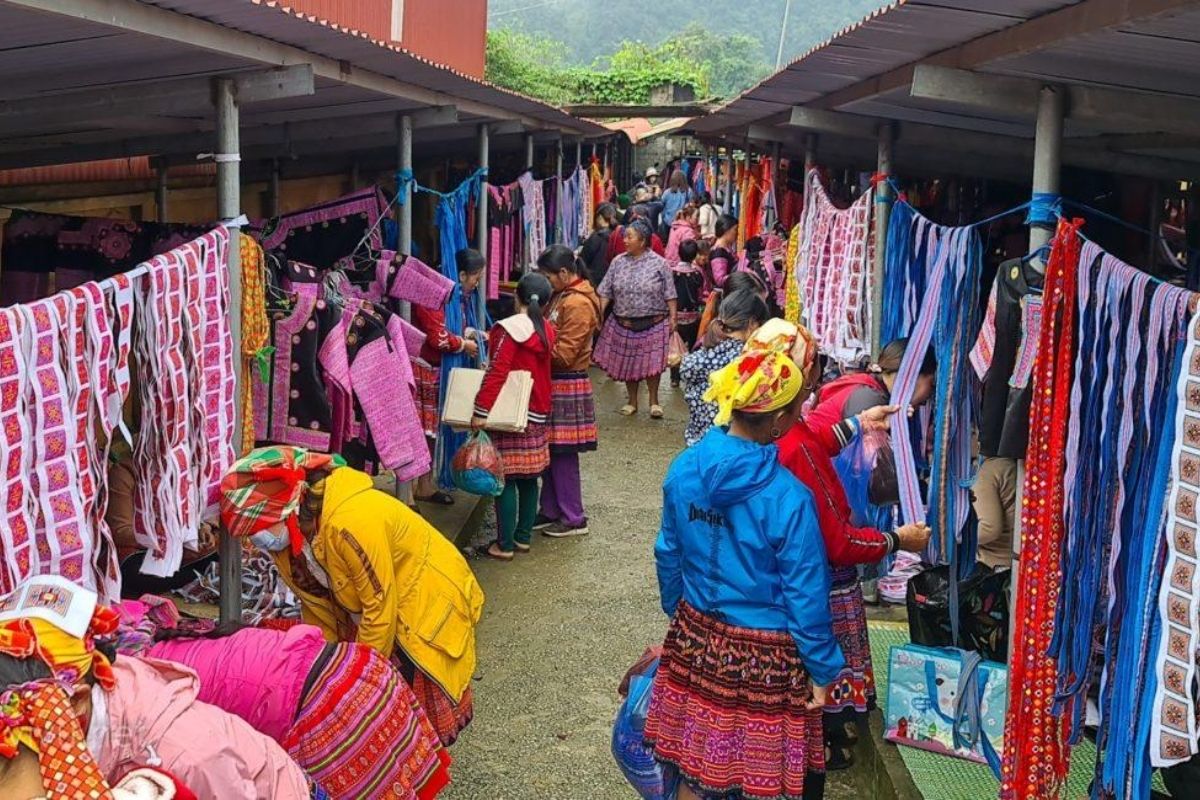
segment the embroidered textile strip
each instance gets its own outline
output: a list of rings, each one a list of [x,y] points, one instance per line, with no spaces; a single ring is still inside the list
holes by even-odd
[[[872,327],[870,295],[871,219],[874,192],[868,191],[847,209],[838,209],[828,197],[821,183],[818,171],[813,169],[807,177],[802,240],[795,265],[795,277],[804,324],[816,337],[823,353],[841,363],[851,362],[870,352]]]
[[[982,263],[982,245],[974,228],[946,228],[929,223],[915,226],[922,234],[924,252],[934,254],[927,289],[893,388],[892,403],[903,408],[909,407],[927,350],[932,346],[938,359],[933,412],[933,457],[931,465],[928,514],[920,489],[910,425],[897,425],[893,431],[902,511],[909,522],[928,520],[933,531],[929,556],[934,563],[953,560],[953,551],[964,534],[969,534],[972,431],[974,374],[967,366],[968,351],[978,330],[978,288]],[[909,247],[920,243],[910,239]]]
[[[1099,700],[1101,723],[1097,738],[1099,752],[1094,793],[1123,798],[1148,797],[1150,788],[1149,735],[1154,688],[1153,639],[1164,544],[1163,525],[1175,441],[1176,391],[1186,333],[1186,319],[1190,293],[1164,284],[1155,285],[1150,306],[1148,335],[1143,337],[1144,357],[1137,365],[1138,374],[1145,375],[1141,395],[1133,394],[1128,404],[1139,410],[1126,482],[1131,490],[1122,511],[1110,561],[1108,623],[1101,625],[1105,635],[1104,664]]]
[[[1061,580],[1066,430],[1075,343],[1076,276],[1079,264],[1079,228],[1083,222],[1062,220],[1059,225],[1046,272],[1043,323],[1034,377],[1029,446],[1022,502],[1021,559],[1021,585],[1015,596],[1013,646],[1009,661],[1009,685],[1013,687],[1006,715],[1000,798],[1006,800],[1059,797],[1069,765],[1069,751],[1059,719],[1051,712],[1058,667],[1047,654]]]
[[[257,385],[261,391],[261,385],[249,378],[258,370],[258,355],[267,347],[270,337],[270,325],[267,315],[265,301],[265,266],[263,250],[256,240],[246,234],[239,234],[239,247],[242,283],[241,302],[241,356],[244,379],[241,389],[242,436],[238,451],[243,456],[255,447],[255,427],[251,422],[254,418],[254,393]]]
[[[1186,761],[1197,752],[1196,701],[1195,693],[1196,655],[1200,634],[1200,563],[1197,557],[1197,540],[1200,529],[1200,367],[1200,315],[1196,315],[1191,323],[1177,388],[1178,414],[1175,424],[1175,448],[1171,460],[1171,485],[1166,524],[1166,560],[1157,605],[1159,635],[1154,655],[1157,684],[1154,688],[1151,721],[1150,755],[1153,767],[1167,767]]]

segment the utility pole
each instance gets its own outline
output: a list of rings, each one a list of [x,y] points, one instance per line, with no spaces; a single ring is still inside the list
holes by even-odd
[[[784,50],[790,15],[791,0],[785,0],[785,5],[781,27],[780,36],[777,54],[777,59],[775,68],[777,73],[782,67],[783,63]]]

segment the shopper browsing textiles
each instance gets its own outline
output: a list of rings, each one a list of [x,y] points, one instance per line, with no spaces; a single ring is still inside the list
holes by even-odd
[[[611,240],[615,231],[619,226],[619,213],[615,205],[606,203],[599,206],[595,214],[593,232],[584,242],[581,248],[580,256],[586,266],[586,274],[593,287],[599,286],[608,270],[611,257],[609,253]]]
[[[643,381],[647,384],[651,418],[662,419],[663,409],[659,402],[660,377],[666,368],[669,339],[676,326],[676,295],[673,277],[667,261],[648,249],[652,234],[648,224],[637,220],[625,228],[626,253],[614,260],[598,292],[602,300],[602,314],[611,305],[614,313],[604,324],[595,352],[594,361],[613,378],[626,384],[627,402],[620,413],[628,417],[637,414],[639,387]]]
[[[539,256],[537,266],[554,290],[546,313],[556,333],[551,356],[552,406],[549,424],[550,465],[543,477],[539,514],[533,529],[555,538],[588,534],[587,517],[584,510],[578,454],[596,449],[598,438],[592,383],[588,372],[591,362],[594,337],[600,326],[600,299],[583,274],[583,265],[565,245],[553,245]]]
[[[696,240],[698,236],[698,227],[696,223],[697,210],[693,204],[687,204],[680,210],[670,228],[665,253],[665,257],[673,267],[681,261],[681,248],[686,242]]]
[[[471,428],[481,430],[510,373],[517,369],[532,374],[533,387],[529,403],[527,428],[523,433],[495,432],[491,436],[502,456],[505,479],[504,491],[496,500],[498,539],[483,552],[494,560],[511,561],[515,552],[529,552],[538,508],[538,478],[551,466],[548,423],[552,408],[551,355],[556,343],[556,328],[544,318],[544,306],[550,303],[552,288],[546,277],[537,272],[527,274],[518,282],[515,293],[516,313],[496,324],[490,333],[489,344],[493,356],[476,399]]]
[[[663,209],[661,222],[664,227],[672,227],[681,210],[691,203],[692,196],[687,177],[682,169],[676,169],[671,175],[668,189],[662,196]]]
[[[708,433],[719,410],[716,404],[705,399],[711,376],[726,367],[741,355],[744,343],[768,318],[767,307],[761,296],[751,289],[740,289],[727,295],[721,305],[721,316],[713,325],[721,334],[719,341],[711,347],[705,346],[688,354],[681,363],[681,377],[684,397],[689,409],[689,421],[685,431],[685,442],[688,447],[696,444]]]
[[[719,327],[715,327],[711,324],[718,318],[721,304],[725,296],[741,289],[752,291],[760,297],[769,309],[769,289],[751,272],[740,272],[729,275],[722,286],[718,287],[713,282],[710,256],[707,274],[711,286],[715,287],[709,293],[702,312],[697,333],[698,340],[706,347],[711,347],[720,342],[724,337]]]
[[[685,353],[690,353],[696,344],[701,315],[711,286],[708,274],[709,247],[706,243],[692,239],[684,242],[680,248],[680,261],[672,266],[676,292],[677,312],[677,332],[684,346]],[[671,367],[671,382],[673,387],[679,387],[681,379],[680,364]]]
[[[420,352],[420,359],[413,361],[414,376],[417,383],[417,396],[422,425],[432,453],[438,434],[441,417],[440,399],[441,365],[443,353],[463,353],[472,358],[479,356],[475,330],[461,326],[453,330],[447,327],[445,310],[429,309],[414,303],[411,310],[413,324],[427,335]],[[466,305],[474,302],[475,291],[481,282],[486,264],[484,257],[476,250],[464,249],[456,254],[458,273],[458,286],[447,302],[460,304],[463,312],[454,316],[461,320],[467,320]],[[445,505],[454,503],[452,496],[438,489],[432,470],[417,480],[415,488],[415,499]]]
[[[856,565],[877,563],[896,550],[919,552],[929,543],[929,528],[922,524],[904,526],[893,533],[855,525],[851,519],[850,506],[832,458],[858,434],[885,432],[895,407],[878,406],[816,431],[801,418],[778,442],[781,463],[813,492],[823,540],[831,569],[832,591],[829,599],[835,633],[848,666],[832,686],[825,707],[824,722],[827,768],[831,770],[850,767],[861,716],[875,708],[875,683],[870,651],[864,603]],[[805,328],[774,318],[757,330],[745,346],[745,353],[765,349],[787,353],[805,372],[807,386],[815,385],[820,376],[815,338]]]
[[[677,766],[684,782],[679,800],[763,797],[815,800],[823,796],[824,774],[821,713],[830,685],[846,666],[834,636],[828,602],[830,583],[813,494],[780,465],[775,444],[795,422],[806,397],[804,373],[785,353],[755,352],[742,356],[712,377],[709,397],[719,405],[718,426],[673,461],[664,483],[662,525],[655,549],[663,610],[671,617],[645,727],[645,739],[660,762]]]
[[[877,362],[870,365],[865,373],[848,374],[827,383],[819,389],[814,407],[805,418],[813,430],[822,430],[871,408],[889,404],[892,389],[908,344],[908,339],[898,339],[884,347]],[[899,492],[895,470],[895,460],[889,443],[879,449],[877,464],[870,480],[869,501],[879,507],[899,504]],[[909,414],[932,399],[937,365],[933,352],[929,350],[922,363],[910,405]]]
[[[7,599],[19,607],[0,622],[0,797],[94,799],[113,797],[110,787],[139,767],[152,766],[171,773],[201,798],[265,797],[292,800],[326,796],[314,789],[303,772],[275,742],[255,731],[243,721],[197,699],[197,677],[183,667],[155,660],[120,659],[113,663],[96,648],[95,637],[116,632],[116,613],[97,605],[96,595],[63,579],[32,578]]]
[[[738,261],[736,254],[739,230],[737,219],[730,214],[722,214],[717,221],[715,228],[716,236],[711,253],[711,264],[714,286],[719,288],[723,286],[727,277],[735,271]]]
[[[233,536],[249,536],[253,544],[271,554],[283,580],[300,600],[304,621],[319,627],[328,642],[351,641],[366,645],[393,661],[412,688],[445,745],[450,745],[472,717],[471,684],[476,662],[474,629],[482,613],[484,594],[459,550],[419,515],[389,495],[375,489],[370,475],[336,464],[331,456],[284,446],[261,448],[235,463],[221,484],[221,514],[224,525]]]
[[[200,699],[235,715],[280,744],[314,781],[327,789],[332,800],[431,800],[449,783],[449,757],[414,693],[391,663],[371,647],[354,643],[326,643],[320,628],[301,624],[284,631],[245,627],[232,632],[220,629],[197,639],[164,628],[155,634],[160,641],[147,651],[147,657],[183,664],[200,676]]]
[[[716,226],[721,214],[713,202],[711,194],[703,192],[698,199],[698,223],[701,237],[711,244],[716,238]]]

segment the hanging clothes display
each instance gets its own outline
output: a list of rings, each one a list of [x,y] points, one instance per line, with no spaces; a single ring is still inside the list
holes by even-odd
[[[521,267],[526,268],[535,263],[539,255],[545,250],[547,243],[544,186],[544,182],[535,180],[530,172],[526,172],[518,180],[523,202],[522,212],[524,233],[526,245],[521,261]]]
[[[1045,277],[1044,312],[1030,419],[1031,440],[1026,459],[1021,532],[1021,591],[1014,593],[1012,650],[1009,661],[1009,686],[1023,688],[1010,697],[1006,717],[1000,798],[1004,800],[1059,796],[1067,773],[1069,753],[1062,722],[1053,712],[1058,665],[1048,654],[1062,578],[1061,550],[1064,534],[1066,439],[1074,361],[1077,282],[1080,246],[1078,232],[1081,221],[1063,221],[1059,225]]]
[[[286,259],[309,264],[321,270],[352,266],[352,257],[362,246],[378,253],[384,246],[381,219],[388,205],[377,187],[371,187],[313,207],[261,222],[257,235],[265,251],[282,253]]]
[[[928,256],[928,291],[924,298],[892,390],[892,404],[908,409],[927,351],[932,348],[937,358],[933,412],[933,452],[930,469],[927,510],[916,468],[916,452],[911,440],[911,426],[895,425],[892,432],[902,515],[907,523],[928,521],[932,533],[928,555],[933,563],[957,562],[951,549],[964,544],[970,551],[968,564],[974,562],[974,543],[969,526],[971,505],[969,488],[973,473],[972,458],[974,375],[967,362],[979,325],[978,299],[983,246],[974,227],[950,228],[934,225],[914,212],[906,221],[925,232],[920,244]],[[917,241],[898,236],[896,242],[917,247]]]
[[[832,203],[820,181],[819,173],[814,169],[808,178],[803,231],[795,268],[803,324],[817,337],[822,353],[840,363],[850,363],[869,353],[872,339],[871,296],[873,247],[871,222],[874,194],[869,190],[847,209],[839,209]]]
[[[28,303],[45,297],[52,291],[62,291],[89,281],[99,281],[128,270],[154,256],[168,251],[205,233],[206,227],[48,214],[16,208],[4,226],[0,260],[4,267],[0,274],[0,302],[7,304]]]
[[[131,275],[122,273],[101,283],[88,282],[33,303],[0,309],[0,417],[5,434],[0,440],[0,459],[7,471],[0,490],[4,519],[0,527],[0,595],[31,575],[58,574],[112,599],[119,598],[120,578],[115,544],[105,521],[111,437],[131,438],[120,416],[131,386],[131,359],[137,356],[142,424],[134,448],[139,505],[135,522],[138,539],[149,549],[142,571],[163,576],[177,570],[184,544],[195,544],[201,518],[212,502],[221,477],[232,462],[235,403],[226,257],[230,233],[223,227],[154,258]]]

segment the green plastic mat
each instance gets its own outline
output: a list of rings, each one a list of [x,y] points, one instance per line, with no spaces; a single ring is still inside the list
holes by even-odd
[[[999,785],[987,765],[949,757],[906,746],[897,746],[905,765],[925,800],[984,800],[998,797]],[[907,644],[909,640],[907,626],[902,623],[870,621],[868,625],[880,708],[886,713],[889,653],[892,646]],[[1071,753],[1071,768],[1065,797],[1071,800],[1087,798],[1096,756],[1095,746],[1086,739]],[[1156,772],[1153,787],[1160,792],[1166,792]]]

